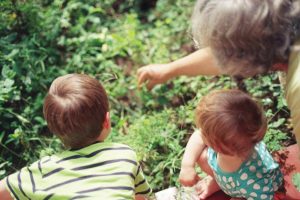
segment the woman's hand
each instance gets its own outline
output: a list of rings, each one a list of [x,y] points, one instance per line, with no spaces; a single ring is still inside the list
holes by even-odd
[[[207,47],[199,50],[191,54],[179,59],[169,63],[165,64],[153,64],[145,66],[139,69],[137,73],[138,75],[138,86],[140,87],[144,82],[150,91],[155,85],[164,83],[170,79],[177,77],[182,75],[191,77],[201,75],[220,75],[221,71],[218,66],[212,53],[211,52],[210,48]]]
[[[155,85],[164,83],[170,78],[169,76],[170,68],[169,64],[152,64],[140,68],[137,72],[138,78],[138,86],[141,87],[143,83],[146,83],[146,86],[148,90],[151,90]]]

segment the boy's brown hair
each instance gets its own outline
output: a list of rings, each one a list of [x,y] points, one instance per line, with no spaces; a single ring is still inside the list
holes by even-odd
[[[105,90],[99,82],[95,79],[83,74],[70,74],[59,77],[54,80],[44,101],[44,105],[43,110],[46,121],[50,130],[61,139],[65,146],[73,148],[82,148],[96,141],[100,134],[103,128],[103,123],[105,120],[109,107],[108,99]]]
[[[203,97],[196,109],[196,124],[197,128],[201,129],[202,134],[206,143],[216,151],[228,155],[237,155],[242,157],[249,153],[258,142],[262,140],[266,132],[267,126],[267,122],[262,109],[248,94],[238,90],[218,90],[220,91],[215,91]]]

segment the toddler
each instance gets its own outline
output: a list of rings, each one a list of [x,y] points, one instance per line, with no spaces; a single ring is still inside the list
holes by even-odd
[[[275,191],[277,191],[284,181],[278,165],[273,159],[262,141],[267,129],[267,121],[260,106],[247,94],[238,90],[221,90],[213,92],[202,98],[196,110],[196,125],[198,130],[193,133],[187,145],[182,162],[180,177],[181,183],[186,186],[192,186],[198,182],[197,186],[197,191],[201,199],[205,199],[213,193],[221,189],[234,199],[244,198],[248,200],[262,200],[264,199],[273,200]],[[196,163],[209,175],[198,183],[199,178],[195,171],[195,166]]]

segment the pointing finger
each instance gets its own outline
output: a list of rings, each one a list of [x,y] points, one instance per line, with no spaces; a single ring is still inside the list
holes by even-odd
[[[149,79],[149,74],[147,72],[143,71],[143,73],[142,71],[138,78],[138,86],[141,87],[141,85]]]

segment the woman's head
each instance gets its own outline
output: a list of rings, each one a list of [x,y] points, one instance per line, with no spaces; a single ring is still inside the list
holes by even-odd
[[[267,126],[267,122],[262,109],[248,94],[238,90],[218,90],[210,93],[202,98],[196,109],[196,125],[201,131],[205,141],[210,146],[216,151],[228,155],[237,155],[242,157],[248,153],[258,142],[262,140],[266,132]]]
[[[266,72],[270,69],[273,64],[278,63],[287,62],[290,45],[294,40],[299,31],[299,21],[295,23],[300,17],[300,0],[198,0],[194,10],[192,21],[192,33],[195,40],[201,47],[211,47],[212,51],[216,58],[220,66],[225,73],[232,75],[238,75],[247,77]]]

